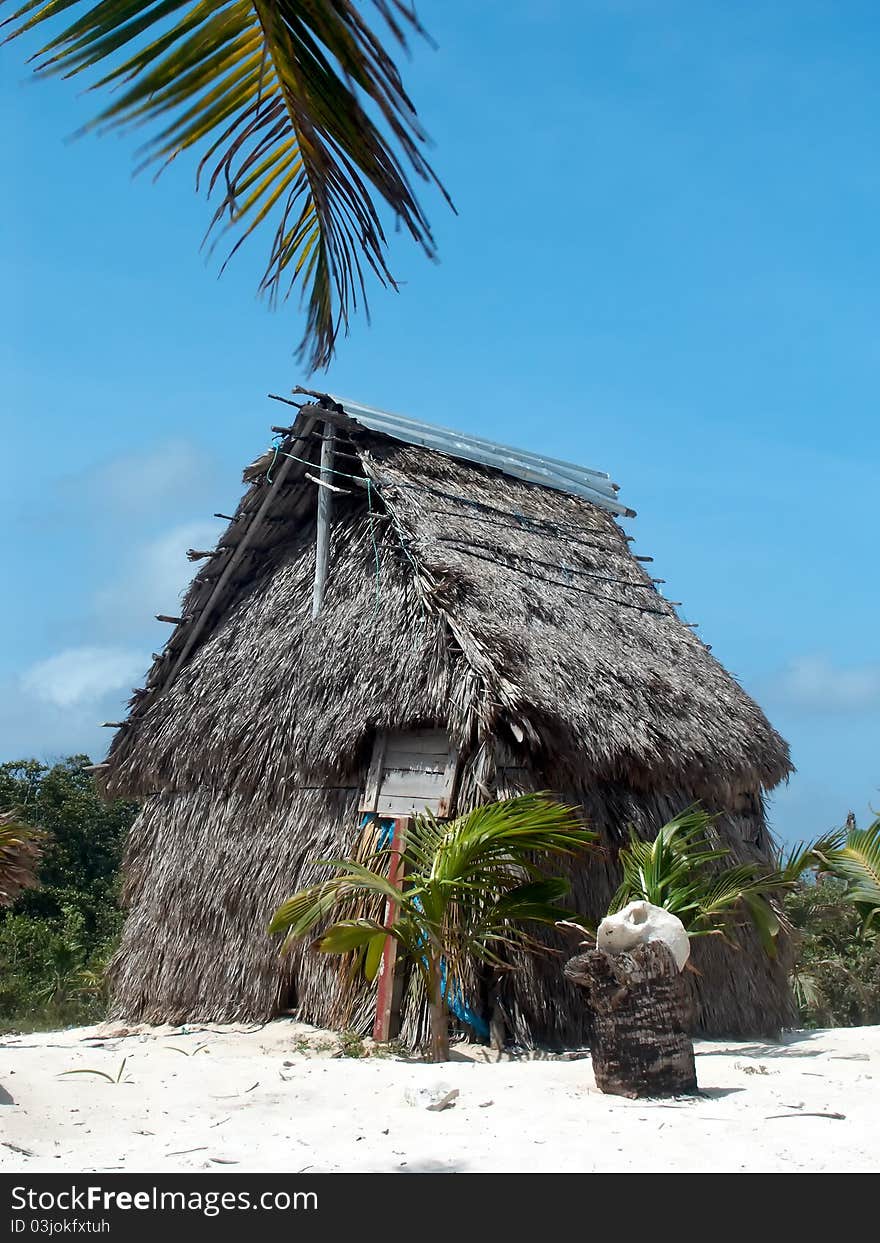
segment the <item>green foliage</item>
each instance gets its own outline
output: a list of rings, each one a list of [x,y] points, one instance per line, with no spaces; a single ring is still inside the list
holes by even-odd
[[[847,881],[827,876],[816,883],[802,883],[785,896],[785,917],[792,926],[796,956],[792,982],[802,1021],[806,1027],[874,1025],[880,1023],[880,937],[865,932],[863,916],[847,895]]]
[[[103,0],[28,0],[20,6],[8,0],[13,38],[37,26],[48,41],[34,56],[39,76],[91,74],[91,85],[110,97],[89,128],[149,131],[140,153],[162,169],[187,150],[200,153],[199,176],[207,166],[208,194],[217,189],[220,199],[210,227],[237,227],[239,245],[266,220],[275,230],[260,288],[274,298],[300,281],[307,296],[307,328],[301,347],[313,369],[330,364],[337,334],[365,296],[364,271],[368,266],[383,283],[395,284],[386,263],[386,241],[376,205],[382,202],[427,254],[434,254],[430,229],[408,178],[437,181],[421,152],[425,138],[392,58],[363,10],[372,8],[390,45],[405,50],[407,32],[422,32],[416,17],[405,0],[307,0]]]
[[[341,1033],[339,1040],[339,1051],[342,1057],[359,1059],[367,1056],[362,1037],[355,1032],[349,1030]]]
[[[860,830],[853,824],[842,841],[837,838],[814,848],[822,864],[844,883],[846,899],[855,906],[862,919],[862,928],[865,933],[880,932],[880,816],[867,830]]]
[[[447,824],[425,812],[412,820],[403,852],[404,882],[398,889],[378,870],[388,849],[376,856],[377,871],[346,859],[323,861],[338,874],[295,895],[280,906],[270,925],[270,933],[287,933],[285,945],[312,932],[315,927],[356,894],[378,894],[397,906],[396,918],[390,930],[372,918],[340,919],[326,928],[314,945],[321,952],[338,954],[382,944],[390,933],[416,961],[436,946],[454,969],[456,962],[470,956],[500,965],[499,949],[522,942],[524,935],[518,924],[527,921],[552,924],[572,914],[555,904],[569,889],[564,877],[545,878],[536,857],[577,853],[593,843],[596,836],[579,826],[575,811],[540,795],[528,795],[485,805]]]
[[[662,827],[652,841],[643,841],[631,828],[629,844],[620,851],[619,860],[624,879],[610,904],[609,913],[615,913],[634,900],[645,900],[678,916],[691,937],[723,932],[737,913],[750,917],[769,955],[775,955],[775,938],[780,928],[778,916],[770,899],[794,883],[795,858],[788,861],[788,871],[753,863],[721,866],[731,852],[724,846],[711,844],[709,837],[714,817],[696,807],[690,807]],[[806,847],[802,854],[802,867],[811,856]]]
[[[545,795],[533,794],[486,804],[448,823],[425,813],[412,820],[402,853],[404,881],[393,886],[382,872],[390,851],[379,852],[371,868],[347,859],[325,861],[337,874],[289,898],[272,917],[270,933],[286,933],[285,946],[312,933],[318,926],[332,920],[312,945],[320,952],[338,954],[353,952],[370,980],[376,975],[387,936],[392,936],[422,976],[433,1013],[441,1009],[441,959],[453,981],[464,979],[470,960],[505,968],[505,950],[543,948],[521,927],[525,923],[553,924],[564,918],[578,918],[557,904],[569,889],[566,879],[544,875],[544,861],[583,852],[593,844],[596,836],[581,826],[578,813]],[[350,913],[354,902],[363,897],[388,901],[396,912],[389,928],[377,919]],[[434,1057],[445,1056],[439,1038]]]
[[[85,770],[89,757],[76,756],[49,767],[31,759],[0,765],[0,809],[14,815],[17,821],[46,831],[45,849],[38,870],[39,887],[22,893],[8,910],[0,912],[0,1030],[52,1027],[100,1020],[105,1008],[104,975],[123,921],[118,900],[119,870],[124,837],[138,809],[135,804],[120,800],[107,804],[99,797],[92,775]]]

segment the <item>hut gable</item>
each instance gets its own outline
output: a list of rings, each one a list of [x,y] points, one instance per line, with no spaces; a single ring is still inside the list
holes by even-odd
[[[376,729],[447,727],[457,747],[485,758],[473,772],[477,787],[492,775],[488,741],[494,739],[544,765],[548,783],[561,788],[575,775],[653,789],[658,779],[728,803],[743,791],[771,788],[791,771],[787,746],[752,701],[657,590],[657,585],[633,557],[615,515],[627,512],[607,477],[551,462],[542,484],[538,460],[498,447],[496,470],[482,441],[469,460],[454,455],[470,437],[431,446],[399,440],[400,427],[365,427],[330,398],[306,406],[275,446],[244,471],[249,487],[234,517],[188,592],[178,624],[110,751],[107,789],[138,794],[210,784],[246,792],[287,782],[353,780],[366,761]],[[324,426],[334,430],[333,499],[328,578],[320,618],[312,621],[318,466]],[[407,420],[406,434],[428,440],[440,433]]]

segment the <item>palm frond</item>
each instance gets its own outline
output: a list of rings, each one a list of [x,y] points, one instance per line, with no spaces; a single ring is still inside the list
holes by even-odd
[[[840,848],[844,843],[846,835],[845,830],[836,830],[812,842],[798,842],[785,853],[780,855],[777,861],[777,871],[780,877],[787,881],[795,882],[801,878],[805,872],[824,866],[828,853]]]
[[[566,878],[544,875],[546,860],[592,849],[597,836],[583,826],[579,812],[544,795],[531,794],[482,806],[447,823],[426,812],[412,819],[403,851],[404,879],[397,889],[379,871],[347,859],[322,861],[338,874],[288,899],[273,916],[269,931],[288,933],[285,945],[313,931],[320,923],[338,916],[312,943],[320,952],[358,954],[368,980],[376,974],[387,934],[396,938],[428,983],[441,956],[451,979],[462,980],[473,960],[501,965],[504,948],[543,949],[523,928],[525,923],[554,924],[572,913],[557,904],[569,890]],[[385,929],[373,919],[340,917],[354,893],[380,893],[392,904],[393,917]]]
[[[863,917],[865,931],[871,931],[880,920],[880,817],[866,830],[850,829],[843,844],[822,852],[822,861],[829,870],[846,884],[845,897],[857,906]]]
[[[493,876],[508,879],[512,867],[519,873],[535,874],[535,866],[528,857],[532,854],[568,855],[580,852],[594,844],[597,836],[582,826],[581,813],[546,794],[530,794],[483,805],[443,826],[440,835],[432,817],[417,817],[410,836],[421,846],[423,842],[433,844],[434,852],[430,876],[433,881],[475,882],[482,885]]]
[[[32,827],[18,822],[10,815],[0,815],[0,908],[11,905],[25,889],[37,886],[37,871],[46,841],[46,834]]]
[[[339,921],[330,926],[315,943],[315,948],[324,953],[344,953],[367,946],[374,938],[379,937],[384,941],[386,930],[376,921],[365,919]]]
[[[372,872],[353,861],[347,860],[341,863],[347,871],[301,891],[286,900],[275,912],[268,926],[269,934],[286,933],[282,948],[285,952],[300,938],[309,934],[340,907],[358,894],[369,893],[378,894],[397,904],[404,904],[404,894],[380,874]]]
[[[275,303],[300,283],[307,303],[306,327],[299,351],[311,370],[327,366],[360,301],[366,310],[365,268],[370,268],[382,284],[396,287],[386,259],[387,244],[376,203],[384,203],[427,255],[435,255],[430,227],[411,185],[410,175],[442,188],[422,153],[425,138],[392,56],[362,14],[358,0],[64,0],[29,0],[5,21],[12,39],[65,15],[67,23],[31,57],[38,75],[98,73],[90,88],[112,91],[112,99],[84,130],[152,128],[152,134],[140,149],[144,164],[156,163],[160,171],[187,150],[200,152],[197,182],[205,175],[208,193],[220,196],[207,233],[238,232],[229,256],[269,219],[275,230],[260,288]],[[401,0],[371,0],[391,43],[405,50],[407,30],[423,34],[412,9]]]
[[[609,913],[614,913],[633,900],[642,899],[677,914],[686,923],[684,916],[699,909],[701,892],[700,878],[706,866],[722,859],[729,853],[726,848],[713,848],[704,837],[715,818],[696,807],[689,807],[660,828],[654,839],[645,842],[631,827],[628,845],[621,850],[619,858],[624,878],[609,907]]]
[[[652,841],[641,840],[632,829],[629,844],[620,851],[619,861],[624,875],[608,911],[614,914],[633,900],[645,900],[678,916],[691,937],[724,933],[737,909],[749,915],[768,956],[776,956],[776,940],[783,923],[774,903],[777,894],[794,883],[794,860],[786,862],[793,876],[782,870],[770,870],[756,863],[722,865],[730,850],[713,846],[706,836],[715,818],[692,806],[662,827]],[[808,848],[800,848],[804,858]]]
[[[811,1010],[820,1010],[823,1000],[820,982],[816,975],[797,966],[790,974],[790,979],[797,1007],[801,1014]]]

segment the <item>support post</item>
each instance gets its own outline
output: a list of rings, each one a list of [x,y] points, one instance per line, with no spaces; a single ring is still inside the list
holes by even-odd
[[[386,940],[378,979],[376,1012],[373,1037],[379,1043],[387,1042],[399,1027],[400,989],[396,987],[397,979],[397,941],[389,936]],[[398,888],[403,878],[403,852],[409,817],[395,817],[393,823],[388,881]],[[386,928],[392,926],[396,913],[396,906],[390,900],[386,902],[384,924]]]
[[[329,487],[319,487],[317,501],[316,562],[313,596],[312,619],[317,618],[321,610],[328,571],[329,556],[330,523],[333,493]],[[331,423],[324,421],[320,460],[320,478],[324,483],[331,484],[335,436],[335,429]]]

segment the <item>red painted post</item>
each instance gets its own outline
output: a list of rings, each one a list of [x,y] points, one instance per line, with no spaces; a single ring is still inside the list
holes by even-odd
[[[385,1042],[389,1039],[393,1007],[397,949],[397,941],[392,937],[388,937],[384,948],[377,989],[377,1002],[373,1038],[378,1042]],[[392,885],[398,886],[403,877],[402,854],[408,817],[395,817],[393,821],[389,875],[388,879]],[[389,899],[386,903],[384,926],[391,927],[396,914],[396,904]]]

